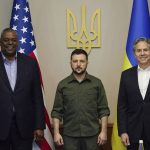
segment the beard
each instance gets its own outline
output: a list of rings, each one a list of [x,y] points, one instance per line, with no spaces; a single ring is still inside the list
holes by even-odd
[[[80,72],[79,72],[72,68],[73,73],[76,75],[82,75],[86,72],[86,68]],[[77,69],[78,69],[78,68],[77,67]]]

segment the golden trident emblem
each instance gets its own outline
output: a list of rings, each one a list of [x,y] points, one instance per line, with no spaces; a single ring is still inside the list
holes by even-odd
[[[100,9],[96,9],[91,17],[90,30],[90,31],[88,34],[86,23],[86,9],[85,4],[83,4],[81,10],[81,17],[81,27],[80,31],[77,27],[77,20],[75,16],[72,12],[71,10],[67,9],[67,47],[70,48],[83,48],[89,54],[91,50],[91,48],[99,48],[100,46]],[[72,26],[71,24],[72,21]]]

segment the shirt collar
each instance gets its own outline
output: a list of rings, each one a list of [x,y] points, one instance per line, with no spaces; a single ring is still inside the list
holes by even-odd
[[[142,69],[138,64],[138,71],[150,71],[150,66],[145,69]]]
[[[3,55],[5,54],[1,53],[2,55],[3,61],[6,62],[11,62]],[[14,61],[15,60],[17,59],[17,53],[16,53]],[[13,60],[12,59],[12,61],[13,61]]]

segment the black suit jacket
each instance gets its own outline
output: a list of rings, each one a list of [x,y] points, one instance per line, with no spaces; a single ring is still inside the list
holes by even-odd
[[[20,53],[17,53],[17,78],[15,87],[14,91],[12,91],[7,75],[3,61],[3,59],[1,53],[0,54],[0,139],[6,139],[8,136],[11,125],[13,114],[13,107],[15,108],[16,120],[18,128],[20,133],[23,138],[28,138],[33,137],[33,131],[36,129],[44,129],[45,127],[44,112],[44,108],[42,92],[40,82],[40,77],[37,62],[30,57]]]
[[[119,91],[118,104],[118,108],[117,112],[118,116],[118,131],[120,136],[123,133],[128,133],[130,141],[133,142],[139,142],[137,141],[141,139],[142,134],[144,134],[150,142],[150,83],[148,86],[146,95],[144,99],[144,101],[140,92],[140,91],[138,83],[138,77],[137,66],[123,72],[121,76],[120,87]]]

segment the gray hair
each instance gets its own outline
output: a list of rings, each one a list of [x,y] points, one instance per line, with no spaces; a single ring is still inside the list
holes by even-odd
[[[136,47],[136,45],[140,42],[142,41],[147,43],[150,50],[150,39],[149,38],[141,37],[139,38],[138,38],[134,41],[133,46],[133,50],[135,53]]]

